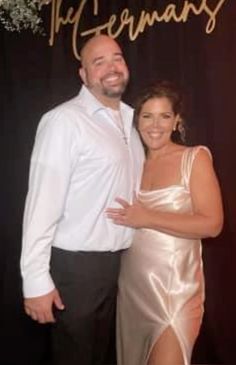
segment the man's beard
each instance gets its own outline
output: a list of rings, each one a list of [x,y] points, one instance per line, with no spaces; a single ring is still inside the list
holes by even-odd
[[[121,73],[115,73],[118,75],[122,78],[119,85],[113,87],[113,86],[106,85],[106,78],[107,76],[101,79],[102,91],[103,95],[113,98],[121,97],[125,90],[129,80],[129,77],[125,78],[123,78],[123,74]]]
[[[103,91],[103,95],[113,98],[121,97],[123,94],[126,88],[128,81],[129,80],[123,80],[123,82],[118,86],[114,88],[110,87],[105,87],[104,85],[102,90]]]

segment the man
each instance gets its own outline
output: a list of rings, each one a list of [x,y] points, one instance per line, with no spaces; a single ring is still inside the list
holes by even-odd
[[[99,35],[92,38],[86,43],[81,52],[81,67],[79,71],[83,84],[78,96],[46,113],[42,118],[38,128],[31,160],[29,187],[25,207],[21,264],[25,311],[32,319],[41,323],[53,323],[53,355],[55,364],[104,365],[109,344],[116,299],[120,252],[130,246],[133,233],[131,229],[115,225],[106,218],[106,208],[114,205],[115,198],[119,195],[132,202],[134,191],[139,187],[143,160],[143,150],[137,133],[132,126],[132,109],[121,101],[121,97],[126,87],[129,77],[129,73],[120,48],[114,40],[105,35]]]

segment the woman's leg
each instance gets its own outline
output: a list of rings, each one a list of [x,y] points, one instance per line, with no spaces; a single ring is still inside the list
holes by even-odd
[[[170,325],[163,333],[158,340],[154,346],[149,357],[147,365],[184,365],[184,360],[181,348],[177,337],[172,327]]]

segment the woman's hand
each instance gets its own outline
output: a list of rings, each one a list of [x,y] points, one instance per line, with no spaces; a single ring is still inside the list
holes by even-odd
[[[127,201],[126,201],[120,198],[116,198],[115,201],[119,203],[122,207],[123,208],[108,208],[106,211],[108,219],[109,217],[116,224],[135,228],[139,228],[144,227],[146,222],[148,218],[148,209],[143,206],[139,201],[135,200],[131,206]]]

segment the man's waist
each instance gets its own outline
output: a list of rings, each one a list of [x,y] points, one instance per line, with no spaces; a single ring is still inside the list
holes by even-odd
[[[131,247],[130,246],[132,242],[132,238],[129,238],[124,241],[120,242],[106,242],[100,239],[99,238],[96,242],[92,241],[81,241],[83,242],[78,241],[76,242],[64,239],[63,241],[59,240],[57,240],[53,243],[52,247],[56,248],[73,252],[80,252],[78,251],[87,252],[113,252],[125,249],[129,247]]]

